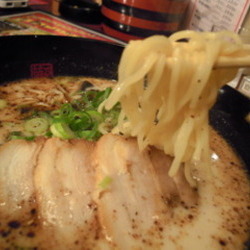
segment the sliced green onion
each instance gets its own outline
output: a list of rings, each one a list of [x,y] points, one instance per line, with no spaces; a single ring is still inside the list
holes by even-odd
[[[0,109],[2,109],[6,107],[7,105],[7,101],[3,99],[0,99]]]
[[[20,128],[22,131],[24,127],[24,131],[19,134],[14,134],[10,136],[13,138],[24,138],[28,139],[41,135],[49,137],[58,137],[62,139],[82,138],[93,141],[99,139],[103,132],[104,131],[99,130],[100,125],[105,128],[105,132],[109,132],[117,124],[117,120],[120,110],[120,105],[116,105],[113,109],[99,113],[97,110],[98,106],[108,97],[111,92],[111,88],[108,88],[102,91],[91,90],[81,93],[82,97],[70,103],[63,104],[59,109],[45,112],[33,110],[33,114],[31,115],[29,120],[25,121],[24,126]],[[17,127],[16,131],[20,130]]]
[[[94,100],[92,102],[93,107],[97,108],[110,94],[112,90],[111,88],[107,88],[103,91],[101,91],[97,92],[96,96]]]
[[[100,123],[101,122],[102,122],[104,118],[103,119],[103,115],[99,112],[95,110],[90,110],[85,112],[88,113],[93,120]]]
[[[69,116],[73,111],[73,108],[71,104],[69,103],[65,103],[67,104],[63,104],[60,108],[60,116],[63,117]]]
[[[29,247],[21,246],[13,245],[13,249],[18,250],[32,250],[36,248],[33,247]]]
[[[53,135],[51,131],[47,131],[45,134],[46,137],[52,137]]]
[[[87,139],[87,140],[92,137],[93,133],[93,131],[91,130],[84,130],[82,131],[77,131],[77,137]]]
[[[26,136],[22,139],[24,139],[28,141],[32,141],[37,137],[33,136]]]
[[[59,122],[55,122],[57,123],[53,123],[50,127],[50,130],[53,136],[63,139],[72,139],[76,137],[74,133],[69,127],[66,123]]]
[[[30,137],[34,136],[34,133],[32,132],[27,131],[23,131],[22,134],[22,135],[26,137]]]
[[[78,111],[73,113],[70,118],[69,125],[70,128],[75,131],[79,130],[83,130],[91,128],[92,124],[92,119],[90,115],[86,112],[82,111]]]
[[[61,113],[60,110],[61,109],[56,109],[58,110],[54,110],[50,112],[50,115],[54,118],[59,118]]]
[[[36,136],[42,135],[47,131],[49,127],[49,123],[47,119],[39,117],[37,117],[26,121],[24,124],[24,128],[26,131],[34,133],[34,135],[38,135]]]
[[[80,138],[84,138],[84,139],[92,141],[96,140],[102,135],[98,129],[99,125],[96,123],[91,129],[87,130],[79,131],[77,132],[77,136]]]
[[[35,139],[35,136],[31,135],[24,135],[20,132],[22,131],[15,131],[11,132],[9,136],[9,140],[19,139],[23,139],[29,141],[31,141]]]
[[[99,184],[98,186],[102,189],[107,189],[110,185],[112,181],[112,178],[108,176],[106,176]]]
[[[22,136],[20,131],[14,131],[9,134],[9,138],[10,140],[17,139],[23,139],[21,138]]]
[[[82,138],[87,140],[91,140],[93,133],[91,130],[84,130],[82,131],[77,131],[77,136],[78,138]]]
[[[50,126],[52,122],[52,120],[53,120],[51,115],[49,114],[51,113],[41,111],[37,113],[37,117],[40,117],[46,119],[48,122]]]
[[[88,140],[93,141],[97,140],[101,135],[101,133],[97,130],[84,130],[82,131],[78,131],[77,134],[78,137],[81,138]]]

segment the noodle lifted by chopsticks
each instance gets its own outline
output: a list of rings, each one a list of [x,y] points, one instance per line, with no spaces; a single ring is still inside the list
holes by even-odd
[[[174,34],[168,38],[161,36],[155,36],[142,40],[130,42],[123,52],[118,71],[118,83],[113,90],[110,96],[102,105],[107,110],[111,109],[117,102],[121,103],[122,110],[117,126],[113,131],[137,137],[139,146],[141,150],[150,145],[163,149],[165,153],[174,157],[169,173],[170,176],[174,176],[183,162],[187,179],[192,183],[190,168],[193,164],[201,162],[210,162],[211,156],[209,145],[209,129],[208,116],[209,110],[216,100],[218,89],[231,80],[236,75],[236,69],[213,69],[220,57],[225,61],[245,56],[242,42],[236,34],[230,32],[206,33],[201,33],[189,31],[182,31]],[[187,42],[177,42],[181,39],[187,39]]]

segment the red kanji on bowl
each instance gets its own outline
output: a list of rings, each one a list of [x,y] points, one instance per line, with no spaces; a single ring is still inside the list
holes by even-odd
[[[53,77],[54,75],[53,64],[49,63],[38,63],[34,64],[31,64],[30,67],[30,73],[32,78],[47,77]]]

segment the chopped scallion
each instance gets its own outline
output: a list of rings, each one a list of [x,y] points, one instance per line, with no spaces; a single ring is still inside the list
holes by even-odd
[[[47,119],[39,117],[37,117],[26,121],[24,124],[24,128],[26,131],[34,133],[34,135],[39,136],[39,135],[43,135],[47,131],[49,127],[49,123]]]
[[[22,138],[32,138],[36,136],[58,137],[64,139],[83,138],[90,141],[97,140],[103,133],[103,131],[99,129],[101,124],[108,133],[117,124],[117,120],[120,110],[120,104],[116,105],[113,109],[101,113],[97,111],[99,105],[108,97],[111,92],[111,88],[108,88],[102,91],[94,90],[90,90],[80,93],[81,97],[71,103],[64,103],[59,109],[51,111],[40,111],[32,110],[32,113],[29,119],[24,122],[24,131],[19,134],[12,134],[9,139]]]
[[[80,111],[75,111],[69,118],[69,127],[73,130],[75,131],[80,130],[90,129],[92,125],[92,119],[88,112]]]
[[[59,122],[55,122],[57,123],[53,123],[50,127],[50,130],[53,136],[63,139],[72,139],[76,137],[74,133],[69,127],[66,123]]]
[[[107,176],[99,183],[99,187],[102,189],[107,189],[110,185],[112,181],[112,178],[108,176]]]
[[[0,99],[0,109],[2,109],[6,107],[7,105],[7,101],[3,99]]]

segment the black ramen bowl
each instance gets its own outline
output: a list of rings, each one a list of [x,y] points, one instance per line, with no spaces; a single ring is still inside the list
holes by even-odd
[[[118,64],[123,48],[122,46],[99,41],[81,38],[50,36],[11,36],[0,38],[0,49],[1,53],[0,62],[0,84],[20,79],[39,77],[68,76],[79,76],[83,75],[111,79],[116,79]],[[247,166],[248,171],[250,171],[250,125],[245,118],[250,111],[250,100],[229,86],[225,86],[220,90],[217,101],[210,113],[210,123],[228,142]]]

